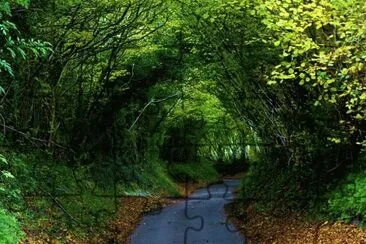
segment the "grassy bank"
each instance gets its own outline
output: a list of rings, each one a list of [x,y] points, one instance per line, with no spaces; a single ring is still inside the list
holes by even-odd
[[[213,163],[209,161],[199,161],[201,162],[196,162],[180,164],[172,164],[168,166],[169,173],[173,178],[175,180],[178,182],[186,182],[184,181],[197,182],[202,181],[210,183],[211,182],[217,181],[219,179],[219,175],[215,168],[214,167]]]
[[[190,180],[189,191],[195,189],[199,186],[198,182],[206,184],[217,181],[219,176],[211,163],[203,162],[168,166],[162,161],[152,161],[144,165],[131,166],[124,168],[122,167],[114,171],[106,168],[114,166],[106,164],[96,168],[90,165],[81,165],[77,167],[71,167],[66,163],[53,160],[51,156],[40,152],[34,153],[13,153],[3,152],[12,181],[5,184],[1,182],[1,186],[6,188],[6,193],[0,202],[2,207],[9,210],[0,214],[9,224],[9,228],[2,228],[1,238],[13,238],[14,228],[18,228],[20,239],[26,239],[32,242],[58,241],[62,243],[66,241],[85,242],[94,242],[99,243],[106,236],[112,236],[117,240],[125,239],[144,214],[152,209],[169,204],[168,198],[180,196],[186,192],[183,179]],[[123,178],[124,173],[127,178]]]

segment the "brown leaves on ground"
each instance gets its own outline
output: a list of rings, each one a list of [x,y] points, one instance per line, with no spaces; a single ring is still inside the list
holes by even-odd
[[[249,243],[279,243],[304,244],[308,243],[341,244],[345,243],[349,244],[358,243],[366,243],[366,229],[359,228],[353,225],[339,222],[327,222],[307,221],[305,214],[287,213],[289,214],[275,217],[273,213],[269,214],[259,213],[252,204],[246,207],[236,204],[232,204],[227,207],[228,216],[233,216],[233,221],[240,230],[243,235],[247,238]]]
[[[111,224],[111,233],[109,241],[111,243],[128,243],[130,236],[138,224],[141,220],[143,216],[150,212],[157,211],[166,206],[170,204],[174,203],[174,200],[166,199],[158,197],[126,197],[121,200],[121,206],[118,213],[116,220]]]

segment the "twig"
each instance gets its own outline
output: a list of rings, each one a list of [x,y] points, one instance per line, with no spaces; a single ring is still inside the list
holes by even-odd
[[[38,187],[40,190],[47,194],[60,209],[75,222],[79,224],[79,222],[69,213],[67,211],[59,202],[56,198],[52,196],[52,194],[46,191],[39,187]]]
[[[5,125],[6,123],[5,119],[1,113],[0,114],[1,119],[2,117],[3,123],[3,132],[5,136],[6,130],[6,125]]]
[[[158,103],[163,102],[174,97],[178,96],[178,94],[174,94],[172,95],[171,95],[167,97],[162,99],[156,100],[153,98],[147,103],[140,113],[131,126],[130,125],[129,131],[131,131],[131,130],[135,125],[138,121],[142,115],[149,106],[154,103]]]
[[[5,129],[7,129],[17,133],[23,136],[29,140],[32,141],[37,141],[46,144],[50,143],[60,148],[74,152],[71,148],[67,148],[63,146],[52,141],[50,142],[47,140],[42,139],[33,137],[12,127],[4,125],[6,124],[4,123],[2,124],[0,124],[0,126],[3,126],[4,128],[4,135],[5,133]]]
[[[140,118],[144,112],[147,108],[147,107],[154,102],[154,98],[150,100],[145,106],[141,112],[130,127],[129,130],[129,131],[133,128]]]

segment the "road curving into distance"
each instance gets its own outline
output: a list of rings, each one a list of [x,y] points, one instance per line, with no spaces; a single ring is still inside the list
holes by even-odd
[[[223,184],[217,184],[198,190],[192,194],[185,200],[180,201],[174,205],[162,209],[161,211],[153,213],[144,217],[139,225],[131,237],[131,244],[197,244],[201,243],[224,244],[241,244],[245,243],[245,239],[227,220],[224,210],[225,205],[233,200],[233,190],[239,186],[239,180],[224,180]]]

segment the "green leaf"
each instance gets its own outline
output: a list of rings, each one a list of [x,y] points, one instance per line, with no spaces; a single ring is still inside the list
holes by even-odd
[[[14,175],[9,172],[9,171],[4,170],[0,172],[2,173],[2,175],[6,178],[10,179],[14,179],[15,178]]]
[[[6,61],[2,59],[0,59],[0,71],[4,70],[5,71],[12,76],[14,76],[12,69],[9,63]]]
[[[0,163],[4,165],[8,165],[7,159],[1,154],[0,155]]]

